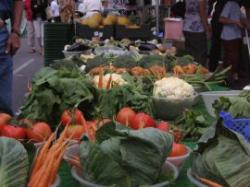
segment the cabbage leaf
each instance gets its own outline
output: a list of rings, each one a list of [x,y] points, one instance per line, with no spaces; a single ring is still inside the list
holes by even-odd
[[[165,161],[168,154],[171,150],[173,140],[171,135],[154,128],[147,128],[136,131],[112,124],[108,124],[98,130],[96,136],[97,140],[94,144],[86,140],[81,143],[80,152],[81,162],[84,168],[84,178],[96,184],[121,187],[137,187],[143,185],[149,185],[157,183],[161,174],[161,168]]]
[[[28,175],[29,165],[28,156],[27,152],[21,143],[14,139],[4,137],[0,137],[0,186],[3,187],[25,187],[26,185]]]

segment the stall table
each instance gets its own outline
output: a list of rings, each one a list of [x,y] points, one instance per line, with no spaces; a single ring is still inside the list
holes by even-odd
[[[76,187],[80,186],[78,182],[74,180],[74,179],[71,174],[71,169],[69,165],[64,161],[63,162],[60,169],[59,174],[61,178],[61,182],[60,187]],[[194,186],[188,179],[186,173],[187,173],[187,169],[191,166],[191,162],[190,158],[188,159],[187,159],[181,171],[180,172],[179,176],[175,182],[174,186],[177,187],[194,187]],[[194,107],[195,110],[198,110],[203,112],[207,114],[206,109],[202,101],[200,101],[199,104]],[[183,142],[191,148],[194,149],[196,145],[196,141],[188,140]],[[219,91],[228,90],[228,88],[216,85],[212,87],[214,91]]]

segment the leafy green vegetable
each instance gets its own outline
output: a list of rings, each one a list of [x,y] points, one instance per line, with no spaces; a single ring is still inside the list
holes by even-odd
[[[97,56],[93,59],[89,59],[86,64],[86,72],[88,72],[92,69],[96,67],[102,66],[106,66],[109,65],[110,61],[110,59],[108,58],[103,57],[105,56],[99,55],[101,56]]]
[[[55,70],[51,68],[46,67],[36,74],[33,80],[32,85],[32,91],[26,99],[24,104],[21,108],[20,118],[26,118],[34,120],[40,120],[49,122],[55,125],[57,124],[61,114],[66,109],[71,108],[83,102],[89,101],[93,101],[94,97],[92,93],[94,89],[87,77],[80,74],[80,72],[74,71],[64,70],[66,69],[59,70]]]
[[[74,57],[64,58],[66,59],[55,60],[55,62],[51,64],[50,65],[51,68],[59,70],[57,69],[65,69],[69,70],[74,71],[78,70],[79,68],[80,67],[85,64],[79,57],[73,56]]]
[[[120,127],[113,124],[108,124],[97,131],[97,141],[95,142],[83,141],[80,146],[80,156],[84,169],[84,178],[94,183],[111,186],[111,185],[119,187],[135,187],[143,185],[149,185],[157,183],[160,177],[162,166],[167,156],[171,149],[172,143],[172,136],[166,133],[160,131],[154,128],[148,128],[136,131]]]
[[[148,93],[149,94],[153,93],[145,92],[145,89],[144,84],[142,79],[136,79],[131,76],[125,73],[124,77],[125,81],[129,83],[123,86],[115,87],[109,90],[99,90],[99,97],[98,101],[96,105],[96,116],[100,116],[103,118],[112,118],[121,108],[125,106],[129,106],[131,107],[136,111],[142,111],[147,113],[151,115],[153,115],[152,106],[152,100],[150,96],[146,94]]]
[[[181,116],[176,119],[174,124],[181,129],[184,133],[184,138],[190,138],[195,139],[200,138],[209,126],[210,126],[209,119],[204,115],[201,112],[197,111],[189,110],[185,110]]]
[[[221,97],[212,104],[216,114],[218,116],[221,111],[229,112],[234,118],[249,118],[250,116],[250,101],[249,97],[250,93],[249,91],[244,91],[238,96],[240,97]]]
[[[28,155],[25,149],[21,143],[14,139],[9,138],[5,137],[0,137],[0,186],[3,187],[25,187],[27,182],[29,166],[28,157]]]
[[[138,63],[140,64],[138,65],[144,68],[149,68],[154,65],[164,66],[165,62],[164,64],[164,57],[159,55],[149,55],[142,57],[139,61]]]
[[[129,56],[119,56],[115,58],[113,64],[115,67],[120,68],[132,68],[136,66],[137,66],[137,64],[133,57]]]
[[[236,132],[228,130],[224,127],[221,118],[215,127],[210,128],[203,136],[198,143],[198,148],[195,152],[193,156],[193,164],[192,169],[194,173],[201,177],[210,179],[219,183],[224,186],[235,187],[244,187],[250,185],[250,147],[248,142],[239,138],[241,135]]]

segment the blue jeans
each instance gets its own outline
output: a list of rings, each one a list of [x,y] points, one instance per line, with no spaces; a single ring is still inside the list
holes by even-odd
[[[0,27],[0,112],[12,113],[11,107],[12,103],[12,88],[13,70],[13,66],[12,57],[8,54],[5,53],[6,45],[7,40],[9,35],[6,27],[2,27],[1,29]]]

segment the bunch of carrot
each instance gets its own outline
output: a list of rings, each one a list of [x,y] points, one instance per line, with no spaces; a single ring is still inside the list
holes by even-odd
[[[35,159],[33,165],[28,184],[28,187],[50,187],[54,182],[62,160],[65,151],[68,145],[68,140],[66,140],[65,136],[68,126],[66,126],[64,130],[61,134],[59,138],[55,141],[55,133],[52,133],[52,134],[37,154]]]

